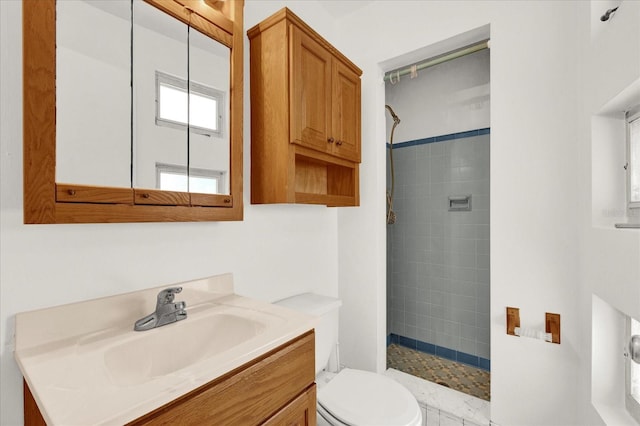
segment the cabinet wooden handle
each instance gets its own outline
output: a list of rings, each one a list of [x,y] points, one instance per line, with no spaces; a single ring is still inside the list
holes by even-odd
[[[148,193],[143,193],[141,194],[142,198],[148,199],[150,198],[150,194]]]
[[[335,139],[333,137],[329,137],[327,141],[329,142],[327,143],[334,143]]]
[[[69,195],[73,196],[76,195],[76,191],[74,189],[70,189],[67,191]]]
[[[343,142],[342,140],[338,140],[337,142],[336,140],[336,145],[340,146],[344,143]]]

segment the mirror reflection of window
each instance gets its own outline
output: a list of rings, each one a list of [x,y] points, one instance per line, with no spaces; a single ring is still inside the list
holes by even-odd
[[[168,164],[159,164],[156,165],[157,189],[173,191],[179,191],[184,187],[188,185],[191,192],[216,194],[225,186],[226,173],[222,171],[191,168],[188,177],[186,167]]]
[[[186,129],[188,124],[191,131],[200,135],[223,137],[221,123],[223,118],[224,110],[220,108],[224,103],[224,93],[214,88],[191,81],[187,90],[187,81],[156,70],[156,124],[171,127]]]
[[[133,84],[134,125],[133,146],[134,164],[133,171],[135,188],[156,188],[156,163],[175,164],[186,168],[188,163],[188,133],[185,126],[177,126],[169,127],[156,125],[156,70],[161,70],[170,76],[174,76],[181,80],[186,81],[188,77],[188,28],[185,24],[141,0],[133,0],[133,62],[132,66]],[[173,188],[174,191],[189,192],[186,180],[183,186]]]
[[[134,149],[134,188],[157,188],[155,164],[175,164],[186,169],[189,175],[197,176],[196,170],[218,170],[228,174],[230,168],[229,105],[230,63],[230,49],[222,44],[140,0],[134,0],[133,37]],[[213,194],[230,194],[229,178],[216,185],[198,185],[198,179],[177,179],[180,184],[172,187],[174,191]]]

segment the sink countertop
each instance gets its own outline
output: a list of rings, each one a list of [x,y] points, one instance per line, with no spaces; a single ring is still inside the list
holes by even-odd
[[[227,274],[204,279],[143,290],[131,293],[17,314],[15,358],[47,424],[83,425],[96,424],[125,424],[199,387],[260,356],[315,327],[317,318],[278,306],[233,294],[233,275]],[[205,356],[189,356],[185,364],[160,375],[142,372],[148,364],[172,363],[176,352],[187,350],[187,355],[197,355],[198,345],[181,345],[180,338],[186,338],[201,326],[211,325],[213,320],[233,321],[240,317],[253,335],[238,342],[237,328],[220,326],[213,337],[231,339],[234,343],[217,352],[214,338]],[[171,286],[182,286],[183,290],[174,300],[187,302],[187,319],[140,333],[132,330],[136,320],[154,311],[157,292]],[[166,335],[167,348],[150,354],[141,352],[147,341],[164,344]],[[143,357],[149,356],[155,361],[137,360],[134,352],[127,363],[127,349],[137,347]],[[119,362],[109,362],[113,353],[122,357]],[[208,339],[201,339],[205,346]]]

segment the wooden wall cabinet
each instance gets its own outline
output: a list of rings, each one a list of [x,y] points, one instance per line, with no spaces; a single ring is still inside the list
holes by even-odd
[[[129,423],[132,426],[167,424],[176,424],[188,426],[214,425],[291,425],[316,426],[315,346],[315,333],[311,331],[203,386]],[[25,425],[29,426],[45,424],[29,389],[25,382]]]
[[[359,165],[361,158],[361,70],[288,9],[284,8],[248,31],[250,43],[252,150],[252,203],[298,203],[325,204],[329,206],[359,206]]]

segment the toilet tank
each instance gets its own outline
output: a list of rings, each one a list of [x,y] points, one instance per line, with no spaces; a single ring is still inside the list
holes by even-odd
[[[309,293],[305,293],[274,302],[274,304],[311,315],[317,316],[320,318],[315,330],[315,353],[316,375],[326,367],[338,340],[338,330],[339,308],[342,303],[340,299]]]

